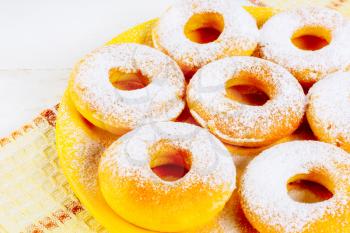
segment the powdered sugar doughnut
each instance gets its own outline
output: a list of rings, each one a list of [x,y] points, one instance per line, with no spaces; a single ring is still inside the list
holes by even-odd
[[[223,144],[207,131],[197,126],[183,123],[163,122],[144,126],[128,133],[121,137],[106,150],[101,160],[99,168],[99,183],[103,194],[110,207],[123,218],[136,225],[151,230],[166,232],[177,232],[198,227],[208,222],[222,210],[235,188],[235,166],[230,154]],[[174,164],[188,169],[187,174],[175,181],[165,180],[154,173],[151,169],[163,164]]]
[[[310,90],[308,96],[307,118],[314,133],[320,140],[337,145],[350,152],[350,72],[339,72],[330,75],[324,79],[316,83]]]
[[[93,124],[112,133],[120,135],[130,130],[147,123],[151,122],[172,120],[178,117],[184,108],[185,80],[183,74],[177,64],[171,59],[162,53],[156,50],[146,46],[135,44],[118,44],[103,47],[93,52],[82,60],[75,68],[71,77],[69,89],[71,98],[80,113]],[[110,83],[118,81],[122,84],[125,80],[134,79],[137,74],[147,81],[146,86],[140,89],[134,89],[141,85],[138,81],[131,84],[133,90],[118,89]]]
[[[180,66],[185,73],[192,73],[201,67],[215,60],[229,56],[236,55],[251,55],[257,46],[259,32],[254,18],[237,3],[230,0],[179,0],[163,14],[153,31],[153,40],[155,46],[173,58]]]
[[[242,207],[248,219],[257,230],[262,233],[305,233],[324,232],[341,233],[350,231],[350,190],[349,186],[350,180],[350,155],[341,149],[329,144],[315,141],[296,141],[278,145],[263,152],[248,165],[240,183],[240,194]],[[314,203],[303,203],[295,201],[288,195],[287,187],[288,183],[301,179],[312,181],[324,185],[333,195],[331,198],[325,201]]]
[[[285,67],[297,78],[302,85],[309,86],[321,79],[328,74],[344,69],[350,60],[350,49],[348,45],[350,40],[350,22],[338,12],[327,8],[315,7],[303,7],[280,13],[274,16],[267,21],[262,28],[261,33],[260,51],[262,58],[268,59]],[[292,40],[302,36],[315,36],[323,39],[328,45],[320,49],[314,51],[301,49],[294,45]]]
[[[187,91],[187,101],[190,111],[193,116],[202,126],[207,128],[222,140],[230,144],[251,147],[267,145],[275,141],[291,134],[297,129],[303,118],[306,99],[301,86],[297,81],[288,71],[276,64],[258,58],[248,57],[234,57],[220,60],[207,65],[198,71],[190,82]],[[257,87],[267,94],[269,100],[264,104],[260,106],[254,106],[243,104],[229,97],[227,89],[239,85],[247,85]]]

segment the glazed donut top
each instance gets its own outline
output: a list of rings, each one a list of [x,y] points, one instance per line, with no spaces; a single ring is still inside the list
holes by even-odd
[[[341,138],[345,141],[350,142],[350,72],[338,72],[328,76],[324,79],[316,83],[310,90],[308,95],[309,103],[309,111],[311,111],[316,124],[319,124],[323,128],[328,130],[326,132],[330,138]]]
[[[100,163],[100,167],[109,168],[112,172],[111,177],[116,176],[120,179],[125,178],[134,179],[140,187],[147,186],[155,190],[159,190],[163,192],[181,188],[186,188],[186,185],[201,184],[204,189],[208,192],[215,192],[222,189],[227,190],[233,190],[235,187],[235,179],[236,173],[234,164],[230,154],[222,143],[207,131],[197,126],[185,123],[159,122],[140,127],[126,134],[120,138],[110,147]],[[190,159],[191,163],[189,171],[185,176],[178,180],[173,182],[169,182],[162,179],[153,173],[150,167],[151,159],[149,148],[158,143],[168,141],[173,145],[190,152]]]
[[[74,95],[74,103],[78,110],[88,119],[79,109],[86,108],[93,116],[103,122],[108,122],[112,126],[119,126],[131,129],[150,122],[171,120],[177,117],[184,108],[185,80],[182,72],[176,63],[170,58],[159,51],[143,45],[135,44],[117,44],[115,45],[105,46],[98,49],[87,56],[75,67],[70,82],[70,96]],[[140,89],[128,91],[118,89],[113,86],[109,79],[109,73],[111,69],[118,69],[118,71],[128,73],[135,73],[140,72],[150,80],[149,84],[145,87]]]
[[[276,15],[269,19],[264,25],[261,30],[261,37],[260,44],[263,58],[273,61],[283,66],[289,70],[303,83],[313,83],[319,80],[326,75],[333,72],[344,69],[346,65],[350,63],[350,49],[349,45],[350,37],[350,22],[338,12],[330,9],[318,7],[303,7],[283,12]],[[315,35],[322,37],[330,37],[328,45],[319,50],[312,51],[299,49],[293,44],[291,40],[297,31],[309,28],[317,28],[321,31]],[[329,33],[329,36],[322,33]],[[305,75],[307,77],[299,77]]]
[[[289,233],[302,232],[307,225],[315,220],[322,218],[325,214],[332,215],[336,218],[337,213],[343,213],[348,206],[350,199],[348,184],[350,183],[350,158],[349,154],[339,148],[329,144],[315,141],[295,141],[277,145],[269,149],[264,151],[249,164],[243,177],[241,182],[245,188],[239,189],[245,200],[249,199],[249,209],[253,210],[262,219],[260,220],[271,226],[275,226],[283,232]],[[326,201],[310,204],[296,202],[288,195],[287,186],[289,180],[297,175],[306,175],[313,172],[317,175],[319,172],[325,175],[321,180],[325,182],[329,182],[332,187],[328,187],[333,194],[332,198]]]
[[[174,60],[184,63],[182,66],[187,66],[189,70],[197,69],[210,62],[227,56],[231,54],[235,53],[235,49],[244,51],[254,49],[257,45],[259,34],[256,23],[253,17],[247,12],[240,5],[234,1],[224,0],[179,0],[171,8],[167,10],[161,18],[154,33],[158,33],[157,37],[162,45],[156,47],[162,47],[166,49],[165,53],[170,55]],[[222,32],[217,40],[206,44],[200,44],[192,41],[187,38],[184,32],[185,25],[193,15],[203,13],[217,13],[223,16],[224,20],[224,27]],[[236,54],[244,55],[240,51]]]
[[[268,135],[274,127],[276,122],[284,122],[287,117],[294,113],[296,118],[304,113],[306,98],[300,85],[294,77],[284,68],[271,62],[262,59],[249,57],[234,57],[223,59],[210,63],[198,71],[192,79],[187,89],[187,98],[192,113],[202,126],[214,129],[219,125],[219,130],[214,131],[216,135],[225,140],[230,141],[226,135],[230,135],[231,130],[238,136],[233,139],[237,142],[244,142],[259,143],[265,139],[257,138],[257,130],[264,135]],[[263,106],[253,106],[242,104],[227,97],[226,86],[229,81],[235,79],[240,82],[241,76],[244,85],[245,78],[254,77],[252,81],[268,95],[270,99]],[[202,109],[201,115],[194,111],[192,105],[199,105],[195,109]],[[249,137],[247,137],[247,131],[251,132]],[[290,128],[288,124],[285,128]]]

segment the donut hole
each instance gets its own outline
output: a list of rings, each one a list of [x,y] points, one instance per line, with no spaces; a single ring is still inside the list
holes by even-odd
[[[314,51],[319,50],[325,47],[330,44],[332,38],[331,33],[329,30],[321,27],[306,27],[301,29],[300,29],[295,32],[291,39],[294,45],[298,48],[304,50]]]
[[[189,19],[184,28],[184,32],[187,38],[193,42],[197,43],[202,44],[210,43],[216,41],[220,36],[224,29],[224,19],[222,15],[217,13],[202,13],[198,14],[195,14]]]
[[[225,85],[226,92],[226,96],[230,99],[239,103],[252,106],[262,106],[270,99],[268,95],[265,90],[261,87],[261,85],[256,82],[253,81],[253,77],[250,76],[246,76],[243,78],[238,77],[228,80]]]
[[[109,70],[109,79],[112,85],[116,88],[120,90],[129,91],[140,89],[141,89],[147,86],[150,82],[149,78],[143,75],[140,71],[133,73],[129,73],[121,71],[117,68],[113,68]]]
[[[288,195],[295,201],[301,203],[316,203],[325,201],[333,197],[332,188],[331,184],[326,177],[321,176],[313,173],[309,174],[302,174],[295,176],[288,181],[287,187],[288,191]]]
[[[191,153],[187,150],[180,148],[172,143],[166,140],[162,140],[154,144],[150,149],[150,167],[155,174],[163,180],[168,181],[175,181],[180,179],[186,175],[189,171],[191,167]]]

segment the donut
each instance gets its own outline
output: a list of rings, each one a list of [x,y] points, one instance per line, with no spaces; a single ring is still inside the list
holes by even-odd
[[[250,222],[260,233],[305,233],[324,232],[341,233],[350,231],[350,190],[349,186],[350,178],[350,155],[343,150],[333,145],[315,141],[296,141],[278,145],[263,152],[248,165],[239,184],[239,190],[243,211]],[[288,194],[287,184],[298,180],[305,180],[317,183],[322,185],[332,193],[331,197],[327,200],[313,203],[304,203],[293,200]]]
[[[350,24],[348,20],[338,12],[327,8],[315,7],[304,7],[290,10],[280,13],[270,18],[263,26],[261,30],[261,39],[259,45],[259,53],[261,57],[279,64],[289,70],[299,81],[303,86],[308,87],[329,74],[344,69],[350,60],[350,50],[348,44],[350,40]]]
[[[106,46],[100,48],[83,58],[74,69],[71,76],[69,87],[70,96],[77,110],[89,121],[96,126],[117,135],[121,135],[139,126],[152,122],[174,120],[180,115],[184,108],[185,80],[183,74],[177,64],[172,59],[160,52],[154,49],[143,45],[129,43],[127,44],[118,44]]]
[[[235,181],[236,172],[234,163],[230,154],[221,142],[204,129],[190,124],[170,122],[159,122],[140,127],[126,134],[120,138],[107,149],[101,159],[99,167],[99,182],[102,193],[109,206],[119,215],[131,223],[149,230],[164,232],[177,232],[195,228],[205,224],[211,220],[222,210],[235,188]],[[182,167],[187,171],[181,179],[165,179],[152,169],[164,165],[174,165]]]
[[[170,56],[180,65],[185,74],[192,74],[201,67],[215,60],[226,57],[236,55],[251,55],[254,51],[257,45],[259,37],[259,33],[255,19],[239,5],[233,1],[227,0],[179,0],[161,16],[153,31],[152,35],[154,46]]]
[[[319,140],[333,144],[338,146],[349,152],[350,152],[350,72],[338,72],[328,76],[314,85],[309,91],[308,96],[307,118],[312,130]]]
[[[306,98],[300,85],[294,77],[284,68],[271,62],[257,58],[249,57],[233,57],[219,60],[205,66],[198,71],[191,80],[187,90],[187,102],[192,115],[200,125],[208,129],[223,141],[232,145],[250,147],[264,146],[272,143],[293,133],[298,127],[302,121],[305,109]],[[266,94],[268,100],[264,103],[260,103],[256,106],[243,102],[238,98],[230,94],[230,90],[237,87],[245,87],[249,93],[249,88],[256,88]]]

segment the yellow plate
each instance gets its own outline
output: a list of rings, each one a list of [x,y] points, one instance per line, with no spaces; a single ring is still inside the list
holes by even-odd
[[[61,102],[56,124],[56,132],[57,148],[61,166],[66,177],[72,189],[85,207],[109,232],[122,233],[145,233],[150,231],[142,229],[127,222],[117,215],[108,205],[105,201],[100,191],[97,180],[97,169],[101,153],[114,141],[117,139],[115,136],[97,128],[85,120],[75,109],[66,90],[66,92]],[[235,192],[223,211],[219,216],[210,223],[200,229],[196,229],[190,232],[196,233],[217,231],[215,232],[227,232],[227,227],[233,231],[230,232],[255,232],[243,215],[237,199],[237,193]],[[110,44],[133,42],[152,46],[151,33],[153,25],[158,20],[152,20],[135,27],[121,34],[106,44]],[[239,171],[254,157],[245,155],[255,155],[261,151],[261,149],[244,149],[230,146],[229,149],[236,154],[241,155],[234,158]],[[245,7],[257,19],[258,25],[262,25],[267,19],[273,15],[275,11],[271,8],[255,7]],[[308,134],[303,134],[292,137],[297,138],[309,138]],[[191,121],[188,116],[180,118],[184,121]],[[291,138],[283,140],[291,140]]]

